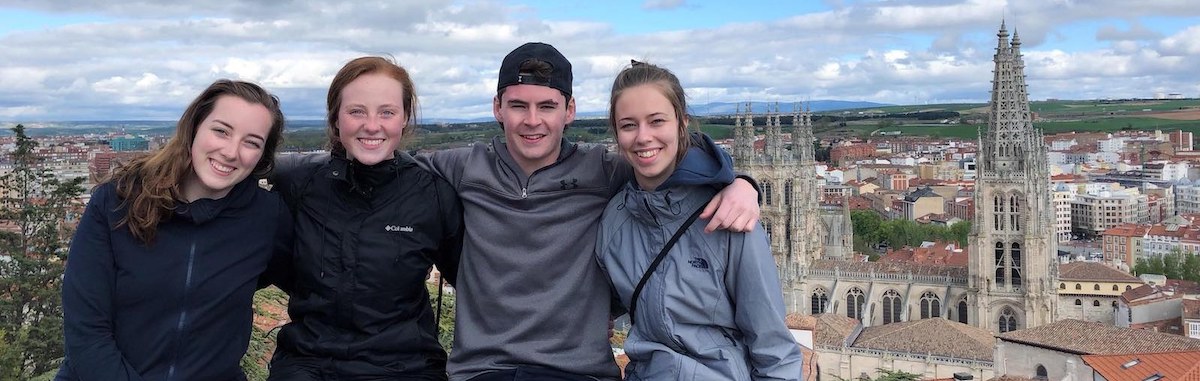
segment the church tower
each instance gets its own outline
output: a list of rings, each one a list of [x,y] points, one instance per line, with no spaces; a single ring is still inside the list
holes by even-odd
[[[1002,21],[995,55],[988,127],[980,136],[974,197],[975,218],[970,235],[968,293],[964,302],[971,307],[970,323],[996,333],[1034,327],[1054,322],[1057,309],[1057,249],[1053,221],[1054,212],[1049,195],[1049,178],[1046,147],[1041,132],[1033,127],[1026,86],[1020,38],[1014,30],[1011,41]]]

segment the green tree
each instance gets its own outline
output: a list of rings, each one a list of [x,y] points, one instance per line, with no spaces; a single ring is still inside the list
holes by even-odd
[[[0,362],[6,369],[0,370],[3,379],[28,379],[40,376],[57,368],[64,355],[62,329],[61,281],[70,238],[74,230],[73,223],[82,209],[77,197],[83,192],[82,178],[62,180],[42,166],[35,152],[37,142],[27,136],[23,124],[12,128],[16,136],[16,148],[10,155],[12,170],[0,177],[0,222],[13,228],[0,233],[0,290],[0,331],[5,333],[0,339],[6,344],[6,355]]]
[[[1196,282],[1200,282],[1200,254],[1190,252],[1184,254],[1184,259],[1181,268],[1183,279]]]
[[[1172,250],[1174,251],[1161,255],[1160,257],[1163,264],[1163,271],[1161,274],[1166,276],[1169,279],[1182,279],[1181,262],[1181,253],[1177,250]]]
[[[972,221],[962,221],[951,226],[950,229],[952,239],[959,244],[959,246],[965,248],[968,244],[968,240],[972,225]]]
[[[835,376],[833,378],[839,381],[918,381],[922,379],[921,375],[903,371],[878,368],[876,370],[877,374],[875,378],[869,378],[865,372],[858,378],[852,380],[848,380]]]

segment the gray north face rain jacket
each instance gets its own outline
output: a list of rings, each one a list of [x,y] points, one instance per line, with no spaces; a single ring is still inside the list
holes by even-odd
[[[690,226],[656,269],[640,294],[633,326],[625,344],[625,350],[631,362],[626,368],[626,380],[797,380],[801,378],[801,354],[784,321],[785,310],[776,268],[764,229],[760,226],[748,233],[721,231],[704,233],[704,220],[698,220]],[[719,162],[694,146],[673,175],[657,191],[640,190],[632,181],[609,202],[602,220],[596,247],[598,261],[607,273],[622,304],[628,309],[633,291],[648,266],[664,245],[694,210],[709,201],[717,190],[707,183],[724,184],[732,177],[728,155],[719,155]],[[705,138],[702,143],[712,152],[711,140]]]

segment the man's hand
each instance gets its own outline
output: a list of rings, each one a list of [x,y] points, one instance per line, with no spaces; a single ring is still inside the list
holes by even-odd
[[[707,205],[699,218],[709,219],[709,223],[705,226],[705,231],[710,233],[719,229],[724,229],[736,232],[749,232],[757,225],[760,215],[760,209],[758,203],[758,193],[749,182],[741,178],[737,178],[717,194]]]

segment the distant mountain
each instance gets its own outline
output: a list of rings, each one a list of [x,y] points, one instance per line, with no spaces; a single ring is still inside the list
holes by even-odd
[[[804,102],[781,102],[777,104],[781,113],[789,113],[795,108],[807,109],[813,112],[821,112],[891,106],[895,105],[874,102],[829,100],[817,100]],[[738,107],[744,105],[744,102],[715,102],[702,104],[693,104],[688,107],[693,115],[705,116],[722,115],[732,115],[738,111]],[[775,103],[771,102],[751,101],[752,112],[759,114],[766,113],[768,104],[774,109]],[[580,118],[598,117],[606,117],[606,111],[578,113]]]

